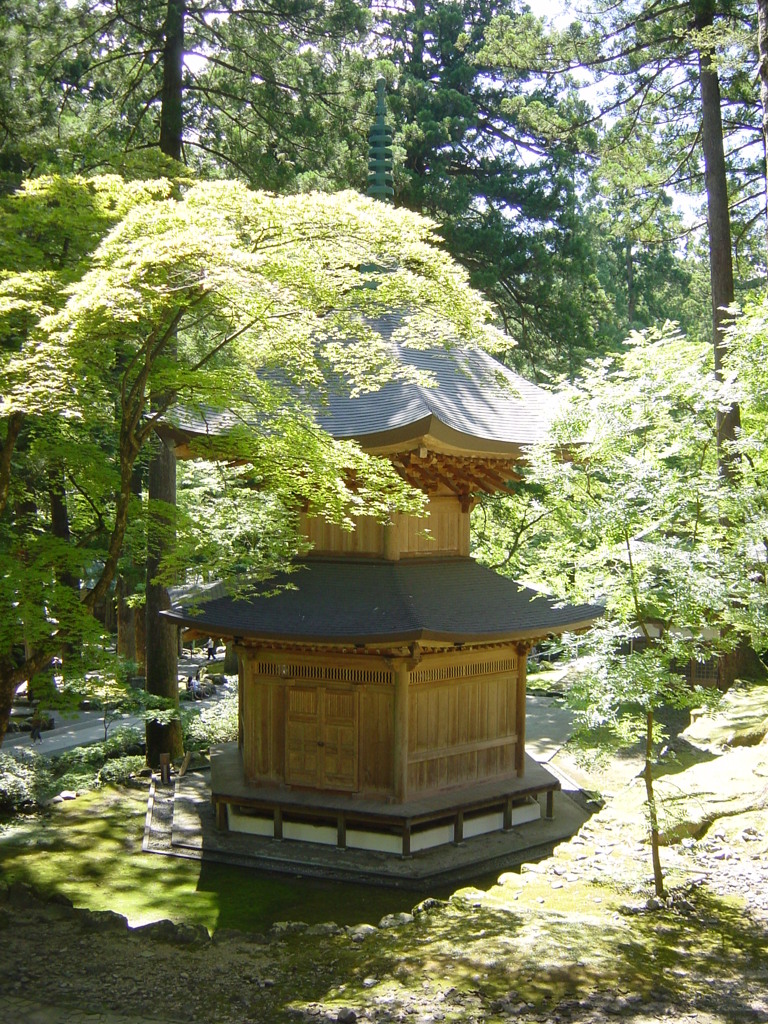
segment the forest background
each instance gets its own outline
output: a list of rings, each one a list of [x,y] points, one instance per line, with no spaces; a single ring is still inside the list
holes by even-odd
[[[330,341],[317,357],[307,341],[332,308],[340,335],[350,332],[351,240],[357,265],[385,255],[404,268],[373,295],[354,290],[355,307],[418,299],[464,339],[485,344],[491,330],[497,354],[524,375],[574,397],[552,446],[535,454],[528,475],[505,496],[484,501],[475,514],[475,551],[490,564],[572,599],[603,600],[609,613],[595,637],[601,703],[585,695],[593,720],[612,721],[630,696],[651,741],[659,702],[686,700],[669,667],[765,647],[766,487],[766,222],[765,5],[717,0],[591,2],[575,7],[553,27],[516,2],[379,3],[225,0],[216,4],[178,0],[8,0],[0,16],[0,286],[0,736],[18,685],[31,678],[41,693],[57,656],[64,678],[75,683],[103,646],[93,610],[116,602],[119,653],[125,664],[145,666],[149,691],[171,698],[176,687],[175,637],[158,623],[168,584],[213,568],[224,578],[264,577],[301,549],[296,512],[302,501],[340,523],[363,509],[382,515],[418,500],[386,469],[323,436],[257,370],[278,364],[300,385],[322,388],[329,367],[342,368],[355,386],[373,386],[389,372],[371,337],[351,359]],[[174,402],[228,409],[252,427],[233,439],[227,462],[201,461],[178,469],[153,430]],[[375,79],[384,76],[394,140],[394,212],[339,190],[364,191]],[[148,736],[149,758],[180,743],[172,712]],[[568,464],[552,457],[558,444],[589,427],[589,441]],[[640,630],[651,653],[628,665],[625,646]],[[358,472],[358,490],[347,487],[349,466]]]

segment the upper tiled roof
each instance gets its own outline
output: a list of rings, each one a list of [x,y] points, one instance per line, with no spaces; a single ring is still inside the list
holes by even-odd
[[[340,391],[330,391],[327,404],[317,412],[321,425],[336,438],[355,438],[367,448],[388,446],[399,438],[430,435],[470,452],[478,449],[502,452],[509,448],[518,449],[542,439],[553,411],[552,395],[512,371],[483,351],[456,346],[419,349],[406,346],[392,339],[393,333],[402,326],[402,317],[393,313],[374,320],[374,328],[392,345],[393,359],[404,365],[425,372],[435,382],[433,387],[409,381],[394,380],[375,391],[352,397]]]
[[[366,449],[382,452],[404,450],[426,438],[463,455],[479,453],[517,458],[522,448],[543,439],[553,412],[553,397],[481,350],[453,346],[422,349],[410,347],[392,337],[403,326],[404,316],[393,312],[372,320],[372,326],[391,346],[393,362],[424,372],[432,386],[411,380],[392,380],[379,389],[352,397],[340,382],[331,382],[322,399],[314,402],[312,394],[303,396],[314,406],[319,424],[337,439],[355,439]],[[169,419],[185,435],[216,435],[226,432],[236,421],[225,412],[202,413],[178,408]]]

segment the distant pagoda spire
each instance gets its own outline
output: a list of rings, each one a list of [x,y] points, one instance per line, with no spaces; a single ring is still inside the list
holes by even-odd
[[[391,201],[394,194],[392,174],[393,162],[392,148],[393,133],[386,121],[385,89],[386,85],[384,78],[379,78],[376,83],[376,117],[369,133],[369,170],[367,195],[385,201]]]

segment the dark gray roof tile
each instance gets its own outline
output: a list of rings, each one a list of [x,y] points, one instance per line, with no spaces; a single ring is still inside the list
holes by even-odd
[[[264,583],[264,591],[289,582],[293,587],[274,595],[235,601],[224,596],[196,606],[177,606],[164,614],[180,624],[217,635],[307,642],[368,643],[422,640],[469,642],[532,638],[585,627],[602,615],[602,608],[590,605],[561,605],[467,558],[413,559],[394,562],[311,558],[298,572]]]

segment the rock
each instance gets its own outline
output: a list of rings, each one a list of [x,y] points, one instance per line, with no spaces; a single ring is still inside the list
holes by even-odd
[[[450,902],[455,903],[463,903],[478,907],[484,902],[488,894],[484,891],[471,886],[467,886],[458,890],[451,895]]]
[[[522,884],[521,879],[519,874],[515,872],[505,872],[500,875],[496,883],[501,886],[507,886],[518,887]]]
[[[429,913],[447,905],[446,901],[432,897],[428,897],[422,901],[414,908],[413,912],[415,915]]]
[[[233,941],[243,940],[245,934],[237,929],[229,928],[220,928],[215,930],[211,937],[214,944],[221,944]]]
[[[72,900],[63,893],[57,892],[50,896],[47,901],[48,905],[59,905],[71,908],[75,907]]]
[[[368,937],[379,932],[375,926],[363,923],[358,925],[350,926],[346,929],[348,935],[353,942],[362,942]]]
[[[37,906],[40,902],[32,886],[25,883],[17,882],[12,882],[8,888],[7,900],[13,907],[30,907]]]
[[[646,909],[651,910],[658,910],[663,909],[665,905],[664,901],[659,898],[655,896],[650,896],[646,901]]]
[[[171,921],[167,919],[161,919],[130,929],[133,933],[145,936],[156,941],[174,942],[176,937],[176,925]]]
[[[77,797],[77,792],[73,790],[62,790],[58,795],[59,801],[66,801],[75,800]],[[54,803],[58,799],[54,796]]]
[[[271,930],[272,935],[281,936],[306,931],[308,927],[307,923],[299,921],[282,921],[273,923]]]
[[[606,1013],[617,1016],[624,1016],[630,1008],[630,1004],[628,1000],[623,997],[617,997],[617,998],[607,1002],[604,1006]]]
[[[91,932],[105,932],[109,931],[128,932],[128,921],[126,917],[110,910],[99,911],[81,910],[78,914],[83,930]]]
[[[357,1013],[351,1008],[345,1007],[340,1009],[337,1015],[337,1021],[341,1022],[341,1024],[350,1024],[357,1020]]]
[[[394,914],[389,914],[382,918],[379,924],[379,929],[393,928],[408,924],[413,923],[414,919],[414,915],[406,912],[401,912]]]
[[[335,935],[342,932],[342,928],[334,922],[326,922],[324,923],[319,923],[309,926],[306,930],[306,935]]]
[[[174,940],[177,944],[188,945],[198,943],[210,943],[210,936],[208,930],[204,925],[181,923],[175,926],[176,936]]]

